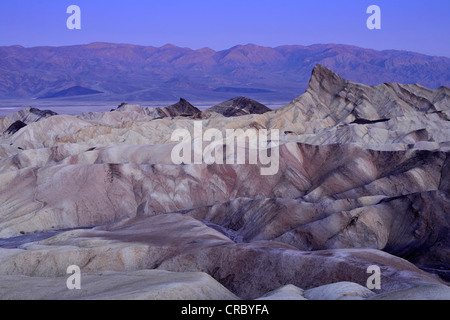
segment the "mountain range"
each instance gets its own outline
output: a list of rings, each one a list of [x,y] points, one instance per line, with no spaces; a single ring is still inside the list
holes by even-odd
[[[226,50],[217,51],[207,48],[195,50],[176,46],[170,44],[160,47],[105,43],[93,43],[86,45],[26,48],[21,46],[0,47],[0,99],[56,99],[86,101],[177,101],[181,96],[192,102],[222,101],[243,95],[263,102],[289,102],[306,89],[314,66],[320,64],[333,70],[347,79],[368,85],[376,85],[387,82],[394,82],[406,84],[418,84],[433,89],[443,86],[450,86],[450,58],[429,56],[411,52],[390,50],[380,51],[339,44],[321,44],[308,46],[288,45],[271,48],[252,44],[238,45]]]

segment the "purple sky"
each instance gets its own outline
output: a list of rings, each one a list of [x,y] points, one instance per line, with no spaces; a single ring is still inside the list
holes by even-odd
[[[160,46],[169,43],[194,49],[209,47],[216,50],[226,49],[235,45],[251,43],[271,47],[287,44],[341,43],[376,49],[397,49],[450,57],[450,1],[446,0],[340,0],[135,0],[121,1],[113,0],[0,0],[0,45],[13,45],[34,46],[49,45],[54,46],[91,43],[96,41]],[[366,12],[367,7],[373,4],[380,6],[382,13],[382,30],[369,30],[366,26],[366,21],[369,16]],[[67,30],[66,21],[69,16],[66,12],[67,7],[74,4],[82,9],[82,30]]]

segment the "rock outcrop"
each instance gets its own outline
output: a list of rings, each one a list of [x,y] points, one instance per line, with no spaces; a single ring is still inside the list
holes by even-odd
[[[17,129],[29,124],[57,115],[57,113],[50,110],[42,110],[32,107],[24,109],[2,118],[0,118],[0,132],[3,132],[7,134],[11,134],[17,132],[16,128]]]
[[[21,121],[22,120],[17,120],[12,124],[5,130],[4,134],[13,134],[15,133],[27,125],[27,124]]]
[[[252,99],[244,97],[238,97],[226,101],[216,105],[208,109],[208,111],[215,112],[221,114],[226,117],[232,117],[245,115],[252,114],[263,114],[272,111],[271,109],[264,105]]]

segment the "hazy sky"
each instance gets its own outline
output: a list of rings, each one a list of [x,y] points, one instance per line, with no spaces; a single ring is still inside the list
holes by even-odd
[[[194,49],[209,47],[216,50],[226,49],[235,45],[251,43],[272,47],[285,44],[344,43],[368,48],[409,50],[433,55],[450,56],[450,1],[446,0],[260,0],[110,0],[0,0],[0,45],[22,45],[27,47],[46,45],[57,46],[61,45],[84,44],[98,41],[159,46],[169,43]],[[68,30],[66,26],[67,15],[66,10],[69,5],[78,5],[81,9],[81,30]],[[367,15],[366,10],[373,3],[381,8],[381,30],[369,30],[366,26]]]

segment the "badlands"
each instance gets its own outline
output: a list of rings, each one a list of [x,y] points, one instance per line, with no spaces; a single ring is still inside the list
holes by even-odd
[[[255,101],[241,97],[202,112],[183,99],[169,107],[155,108],[124,104],[109,112],[70,116],[29,108],[0,119],[0,299],[176,299],[223,300],[246,299],[314,300],[365,299],[450,299],[450,89],[446,87],[431,90],[421,86],[390,83],[368,86],[348,81],[321,65],[314,67],[307,91],[282,108],[271,111]],[[193,130],[193,123],[200,120],[205,128],[226,129],[276,129],[280,131],[278,172],[270,176],[260,175],[260,164],[172,164],[172,133],[177,129]],[[67,290],[67,270],[72,264],[81,268],[81,290]],[[379,266],[381,273],[381,287],[371,290],[367,287],[369,266]]]

